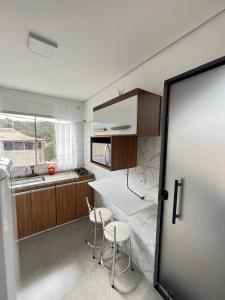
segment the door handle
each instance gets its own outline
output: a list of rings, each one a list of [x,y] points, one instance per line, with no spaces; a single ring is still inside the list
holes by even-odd
[[[107,150],[110,155],[110,150],[109,145],[107,145],[105,146],[104,157],[105,163],[108,167],[109,163],[109,160],[106,159]]]
[[[181,215],[177,214],[176,210],[177,212],[177,203],[178,187],[182,186],[181,185],[181,183],[177,180],[175,180],[174,189],[174,200],[173,205],[172,220],[172,224],[176,224],[176,218],[180,218],[178,217]]]
[[[107,165],[106,154],[107,149],[107,145],[106,144],[104,151],[104,160],[106,165]]]
[[[168,191],[164,189],[161,194],[161,197],[160,198],[162,201],[167,200],[169,195],[168,196]]]

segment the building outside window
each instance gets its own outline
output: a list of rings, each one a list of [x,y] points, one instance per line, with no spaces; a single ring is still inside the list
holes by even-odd
[[[0,156],[10,158],[12,161],[14,166],[25,166],[42,164],[51,163],[56,161],[55,140],[55,124],[56,120],[42,117],[21,115],[0,113]]]

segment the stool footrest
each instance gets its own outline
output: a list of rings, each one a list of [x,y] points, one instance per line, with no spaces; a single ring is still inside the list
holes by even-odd
[[[89,241],[91,240],[88,239],[91,233],[94,232],[95,229],[94,228],[88,231],[90,232],[87,233],[87,237],[85,241],[88,245],[92,248],[100,249],[102,247],[100,246],[95,246],[94,248],[94,244]],[[98,231],[100,231],[101,230],[102,232],[102,228],[98,227],[97,230]]]
[[[110,248],[113,248],[109,246],[105,247],[107,248],[104,248],[100,262],[104,270],[110,274],[112,274],[112,270],[108,268],[104,265],[103,258],[104,253]],[[119,275],[125,273],[131,266],[130,260],[129,260],[127,265],[123,270],[119,272],[115,272],[115,275]]]

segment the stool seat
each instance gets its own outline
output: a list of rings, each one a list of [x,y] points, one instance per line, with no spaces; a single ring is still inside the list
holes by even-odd
[[[116,242],[120,242],[127,241],[130,237],[131,233],[130,229],[126,223],[120,221],[116,221],[108,224],[105,228],[104,234],[106,239],[111,242],[114,242],[114,227],[116,227]]]
[[[112,213],[109,209],[105,208],[97,208],[95,209],[96,217],[96,222],[100,224],[103,220],[104,223],[108,223],[110,221],[112,217]],[[94,223],[95,223],[95,216],[94,211],[93,209],[90,213],[90,221]],[[102,220],[101,222],[101,220],[99,212],[101,212]]]

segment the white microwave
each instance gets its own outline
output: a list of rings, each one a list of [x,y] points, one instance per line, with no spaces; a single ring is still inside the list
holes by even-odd
[[[111,144],[107,143],[97,142],[93,142],[92,145],[92,156],[91,158],[92,162],[98,163],[102,165],[104,165],[110,167],[111,165]]]

